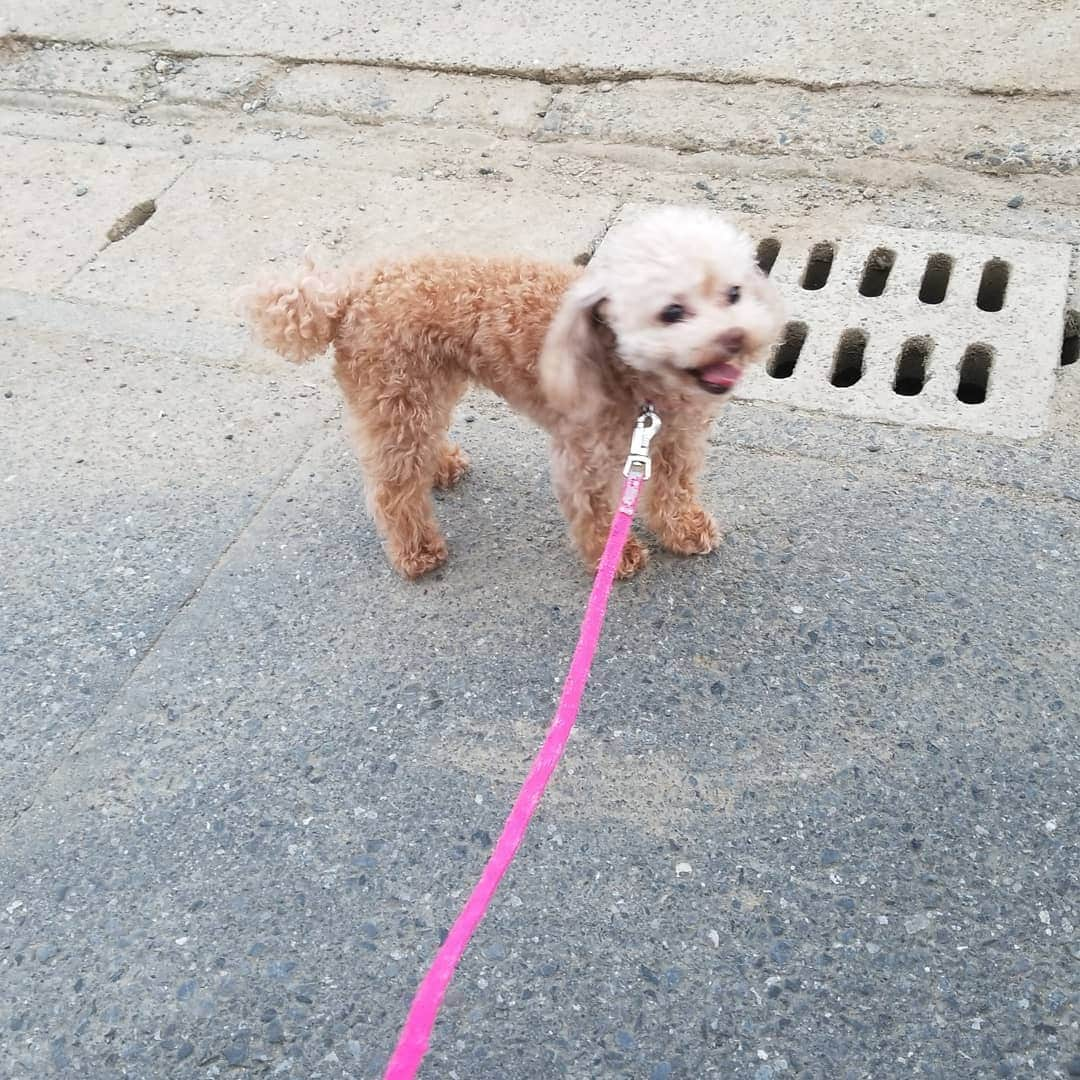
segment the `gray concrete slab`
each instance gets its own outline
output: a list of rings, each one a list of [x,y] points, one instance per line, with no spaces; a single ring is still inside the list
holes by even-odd
[[[157,100],[172,103],[197,102],[210,105],[234,104],[238,106],[258,99],[258,88],[277,73],[277,65],[265,60],[214,56],[208,56],[176,61],[170,64],[163,76]]]
[[[711,455],[707,495],[731,530],[722,553],[706,561],[659,559],[643,578],[619,589],[584,714],[555,787],[453,987],[427,1070],[439,1076],[1065,1076],[1075,1016],[1075,816],[1078,803],[1076,557],[1078,506],[935,479],[905,484],[890,471],[723,448]],[[320,442],[237,542],[5,840],[8,1012],[1,1048],[18,1071],[103,1075],[217,1075],[234,1066],[291,1077],[377,1077],[415,983],[478,870],[545,724],[575,632],[586,582],[568,553],[546,486],[541,440],[483,399],[470,401],[460,429],[477,465],[471,480],[439,501],[454,551],[447,570],[416,588],[394,579],[359,511],[356,469],[339,436]],[[768,439],[771,414],[750,408]]]
[[[143,125],[177,115],[175,105],[335,117],[364,125],[403,121],[423,127],[459,127],[538,136],[551,141],[587,139],[604,144],[648,145],[697,152],[717,150],[796,160],[869,157],[919,162],[941,162],[984,175],[1068,174],[1080,166],[1071,130],[1075,104],[1069,96],[979,95],[966,99],[963,109],[954,108],[949,92],[908,86],[842,87],[826,93],[781,83],[713,82],[653,77],[579,85],[551,84],[523,77],[503,78],[332,62],[280,62],[248,56],[176,56],[86,45],[33,47],[21,42],[0,54],[0,98],[45,110],[113,110],[122,101]]]
[[[287,9],[269,9],[250,0],[202,0],[199,6],[130,5],[124,0],[108,0],[92,10],[70,0],[43,0],[6,21],[26,35],[201,53],[261,54],[287,58],[379,62],[488,72],[546,73],[568,78],[621,73],[688,74],[711,80],[756,79],[816,86],[842,83],[940,85],[969,88],[1077,91],[1080,80],[1073,58],[1071,27],[1080,11],[1075,0],[1049,6],[1039,0],[1023,0],[1006,8],[989,1],[928,6],[918,0],[872,4],[843,0],[824,5],[749,6],[729,0],[665,3],[640,0],[630,7],[548,0],[525,7],[505,0],[460,6],[428,0],[403,8],[386,2],[367,7],[361,16],[347,0],[299,0]]]
[[[588,194],[526,174],[512,182],[500,177],[453,178],[440,169],[418,175],[339,170],[309,163],[209,161],[196,163],[160,202],[159,213],[130,238],[104,252],[65,288],[66,296],[115,302],[162,312],[197,313],[204,318],[232,319],[236,288],[248,282],[270,262],[297,263],[309,243],[320,243],[342,260],[354,262],[457,248],[479,253],[516,253],[567,260],[590,244],[612,214],[617,203],[601,194]]]
[[[168,153],[126,151],[123,147],[24,141],[12,138],[0,138],[0,183],[4,190],[4,212],[0,217],[0,286],[34,291],[55,288],[72,276],[106,244],[106,234],[114,222],[140,201],[157,196],[180,173],[184,163]]]
[[[154,61],[144,53],[129,50],[37,43],[10,42],[0,49],[0,91],[18,91],[75,94],[104,99],[142,97]]]
[[[459,125],[507,132],[528,133],[538,130],[554,92],[538,82],[521,79],[484,79],[468,76],[333,64],[304,64],[275,80],[268,91],[267,104],[271,109],[332,115],[367,123],[382,123],[395,120],[423,124]]]
[[[717,149],[799,160],[865,156],[943,162],[975,171],[1016,175],[1033,171],[1070,171],[1080,166],[1079,151],[1070,135],[1075,104],[1067,96],[1059,100],[979,95],[957,110],[948,94],[887,87],[837,89],[829,94],[776,83],[707,83],[650,78],[625,82],[560,88],[543,122],[546,138],[585,137],[603,142],[638,143],[695,151]]]
[[[973,232],[1076,245],[1080,238],[1080,174],[1001,176],[948,166],[882,158],[874,152],[851,158],[821,150],[822,158],[773,156],[761,157],[723,150],[684,151],[571,138],[556,143],[473,130],[397,123],[362,127],[337,117],[259,110],[254,113],[158,104],[146,124],[132,125],[110,110],[81,115],[0,107],[0,130],[16,138],[83,144],[103,137],[109,145],[172,153],[181,161],[213,159],[286,162],[397,175],[477,180],[485,174],[495,187],[511,183],[552,186],[572,197],[599,193],[619,200],[704,201],[759,235],[778,227],[807,230],[874,223],[898,227]],[[334,237],[321,218],[309,238]],[[1073,258],[1072,289],[1076,292],[1078,259]],[[1008,205],[1018,193],[1023,199],[1020,207]]]

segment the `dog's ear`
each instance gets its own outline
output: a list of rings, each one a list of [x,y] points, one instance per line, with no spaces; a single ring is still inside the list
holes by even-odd
[[[587,275],[576,282],[566,293],[550,324],[540,356],[538,367],[540,386],[549,403],[564,413],[579,413],[593,411],[604,402],[602,380],[606,349],[612,332],[602,323],[601,312],[606,290],[597,275]]]

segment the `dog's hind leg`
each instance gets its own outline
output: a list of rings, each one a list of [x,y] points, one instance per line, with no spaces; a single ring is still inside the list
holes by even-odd
[[[356,447],[366,481],[369,508],[385,541],[388,557],[402,575],[413,580],[441,565],[447,558],[447,545],[435,518],[431,492],[437,478],[444,479],[448,444],[446,435],[451,412],[466,383],[462,373],[438,369],[425,373],[425,379],[412,382],[377,378],[383,370],[374,356],[370,364],[362,357],[351,357],[348,365],[339,363],[334,370],[354,418]],[[352,372],[363,372],[362,379],[354,379]]]
[[[437,452],[434,479],[434,487],[441,489],[450,488],[463,478],[469,467],[469,457],[460,445],[451,441],[444,433]],[[448,425],[454,408],[467,386],[467,380],[463,377],[458,385],[450,388],[450,397],[448,405],[447,420]]]

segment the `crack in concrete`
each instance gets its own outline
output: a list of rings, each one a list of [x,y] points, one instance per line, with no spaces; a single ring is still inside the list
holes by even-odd
[[[122,235],[125,237],[138,228],[157,212],[159,202],[185,174],[194,167],[196,161],[192,160],[187,162],[157,194],[146,200],[142,200],[129,214],[133,213],[148,202],[153,204],[153,210],[144,217],[143,221]],[[94,264],[102,252],[123,237],[112,238],[113,230],[117,227],[118,221],[108,232],[105,239],[89,258],[75,268],[58,286],[58,291],[65,289],[73,283],[77,277]]]
[[[144,81],[155,73],[156,65],[168,60],[167,83],[178,74],[184,62],[208,58],[257,61],[273,68],[243,90],[243,97],[269,107],[268,113],[315,117],[330,116],[363,127],[383,127],[386,123],[407,122],[422,127],[445,127],[434,106],[427,115],[397,118],[378,117],[348,107],[320,108],[316,102],[280,109],[271,105],[276,85],[291,71],[332,66],[371,71],[438,74],[463,78],[501,77],[548,88],[549,94],[538,120],[520,133],[531,142],[569,144],[576,140],[703,154],[722,150],[765,160],[787,161],[798,138],[779,139],[756,132],[733,132],[726,141],[706,133],[667,128],[660,132],[633,129],[591,132],[589,123],[575,122],[575,91],[581,91],[604,76],[612,83],[627,86],[658,84],[690,87],[696,85],[792,93],[833,94],[830,106],[845,116],[848,104],[842,95],[854,89],[876,88],[893,102],[910,99],[910,108],[927,112],[940,108],[941,89],[869,82],[819,84],[802,80],[777,80],[734,77],[707,79],[661,71],[646,77],[636,72],[579,74],[578,81],[560,81],[562,71],[531,73],[465,65],[426,65],[400,61],[326,60],[253,53],[228,54],[156,49],[147,52],[86,42],[74,45],[55,42],[64,49],[101,50],[145,58],[142,70]],[[1006,147],[966,153],[960,161],[932,147],[921,147],[916,140],[907,144],[862,145],[860,152],[873,159],[935,163],[970,175],[1004,177],[1066,176],[1077,167],[1071,151],[1062,149],[1053,141],[1017,162]],[[60,97],[87,103],[137,101],[142,116],[168,116],[171,102],[138,95],[87,93],[76,87],[26,89],[18,86],[0,91],[0,97],[19,106],[35,94],[44,95],[44,105],[52,109]],[[182,103],[213,112],[231,111],[236,99],[188,99]],[[850,158],[859,148],[851,130],[840,133],[838,152]],[[1002,91],[1004,97],[1025,98],[1021,107],[1037,108],[1041,95],[1015,92],[1015,88]],[[24,54],[34,39],[24,38],[14,47],[9,36],[7,53]],[[959,100],[993,94],[995,90],[961,88]],[[803,155],[817,153],[821,150],[803,146]],[[493,130],[480,120],[477,129]]]
[[[930,83],[892,82],[871,79],[825,80],[774,77],[763,78],[731,72],[714,74],[674,69],[612,68],[566,65],[551,69],[542,67],[502,67],[493,65],[441,63],[434,61],[406,60],[393,57],[379,58],[323,57],[273,53],[221,52],[155,47],[151,43],[116,45],[84,39],[41,38],[17,33],[0,36],[0,46],[7,43],[75,48],[88,48],[145,53],[155,57],[179,60],[194,60],[208,58],[266,60],[286,67],[317,66],[340,66],[422,72],[483,78],[502,78],[567,88],[605,83],[621,84],[662,79],[686,83],[722,86],[778,87],[820,93],[850,89],[902,90],[918,93],[947,91],[965,96],[1022,97],[1031,100],[1070,100],[1080,96],[1071,90],[1035,89],[1011,85],[968,86],[957,82]]]

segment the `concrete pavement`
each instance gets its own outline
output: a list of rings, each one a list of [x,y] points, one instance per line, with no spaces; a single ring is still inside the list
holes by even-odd
[[[1070,307],[1079,307],[1073,5],[1034,4],[961,16],[959,5],[830,5],[828,11],[636,8],[613,28],[610,13],[417,5],[360,18],[351,6],[80,6],[48,2],[5,19],[21,33],[0,51],[0,492],[2,764],[0,768],[0,1060],[10,1076],[377,1078],[413,990],[482,864],[551,713],[589,583],[568,554],[539,435],[485,394],[468,398],[454,425],[475,463],[470,479],[438,501],[453,553],[447,569],[417,586],[393,578],[371,529],[326,363],[296,370],[250,346],[229,311],[230,291],[265,262],[292,262],[313,241],[335,259],[426,247],[515,250],[567,259],[586,253],[626,203],[675,198],[718,206],[761,237],[780,227],[837,236],[872,222],[1069,244]],[[618,589],[583,716],[536,823],[452,987],[424,1075],[436,1077],[1030,1078],[1080,1076],[1080,912],[1077,908],[1080,374],[1060,367],[1048,431],[1030,441],[985,438],[737,402],[715,428],[705,495],[729,530],[722,552],[703,562],[657,557],[645,576]],[[109,229],[150,199],[155,212],[125,238],[109,242]]]
[[[989,0],[966,3],[914,0],[889,3],[842,0],[824,5],[751,6],[722,0],[708,2],[640,0],[625,8],[551,0],[525,5],[498,0],[469,4],[448,0],[420,0],[404,8],[384,1],[359,11],[345,0],[304,0],[285,6],[203,0],[196,4],[131,5],[122,0],[106,0],[93,10],[69,0],[44,0],[6,18],[9,27],[36,38],[221,55],[251,54],[302,60],[338,60],[486,74],[540,74],[565,81],[609,76],[675,74],[711,81],[768,81],[808,87],[909,84],[985,91],[1075,92],[1080,86],[1075,60],[1077,0],[1048,4],[1040,0],[1023,0],[1004,9]]]

